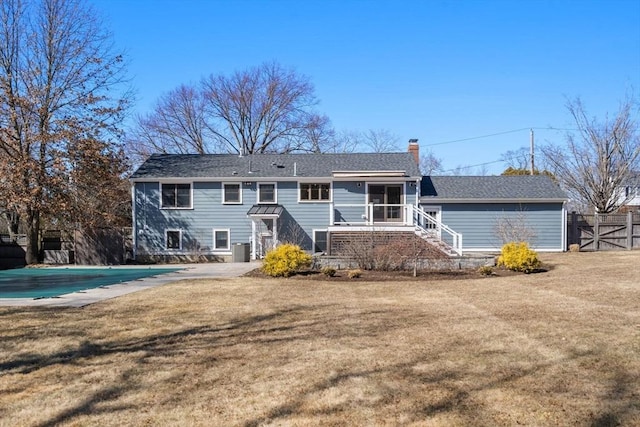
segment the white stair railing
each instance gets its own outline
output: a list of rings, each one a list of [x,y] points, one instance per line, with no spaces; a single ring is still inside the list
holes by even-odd
[[[438,240],[442,241],[442,232],[444,232],[450,236],[452,241],[451,248],[458,255],[462,255],[462,235],[458,233],[432,216],[427,213],[419,207],[413,206],[413,212],[414,225],[423,233],[435,236]]]

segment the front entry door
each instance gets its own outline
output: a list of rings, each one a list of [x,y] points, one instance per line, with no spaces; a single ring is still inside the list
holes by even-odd
[[[369,185],[369,203],[373,204],[373,222],[402,222],[402,207],[403,185]]]

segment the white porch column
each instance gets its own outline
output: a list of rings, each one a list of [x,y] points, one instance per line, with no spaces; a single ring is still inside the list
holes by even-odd
[[[251,246],[251,257],[252,261],[257,259],[256,249],[257,251],[256,236],[256,226],[255,219],[251,218],[251,236],[250,240]]]
[[[273,221],[273,247],[268,249],[273,249],[278,246],[279,243],[278,238],[278,218],[274,218]]]
[[[334,204],[332,201],[330,204],[329,202],[329,225],[331,226],[335,225],[334,218],[335,213]]]

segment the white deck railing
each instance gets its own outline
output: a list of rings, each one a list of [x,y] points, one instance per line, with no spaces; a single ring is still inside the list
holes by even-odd
[[[458,255],[462,255],[462,235],[441,222],[420,208],[410,204],[340,204],[330,203],[330,212],[329,225],[334,226],[373,226],[377,227],[410,226],[422,234],[429,235],[442,241],[442,233],[450,235],[451,247]]]
[[[413,225],[412,212],[413,205],[407,204],[375,204],[371,203],[365,204],[337,204],[331,203],[329,225],[335,225],[382,226]]]
[[[424,211],[419,207],[412,206],[413,212],[414,224],[426,232],[434,232],[439,240],[442,240],[442,234],[443,232],[449,235],[452,242],[450,246],[458,255],[462,255],[462,234],[456,232],[452,229]]]

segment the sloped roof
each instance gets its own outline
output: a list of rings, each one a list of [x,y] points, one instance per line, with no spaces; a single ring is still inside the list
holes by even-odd
[[[423,177],[422,181],[420,202],[424,203],[450,201],[481,202],[488,201],[563,201],[568,199],[566,195],[550,177],[542,175],[521,175],[517,176],[439,176]]]
[[[247,215],[252,216],[275,216],[280,217],[284,209],[282,205],[262,205],[258,204],[252,206],[247,213]]]
[[[179,178],[203,178],[260,177],[271,178],[296,177],[331,177],[333,172],[402,171],[409,177],[419,177],[420,173],[412,153],[351,153],[329,154],[258,154],[241,157],[237,155],[225,154],[196,155],[168,154],[155,154],[148,159],[132,174],[132,179]]]

